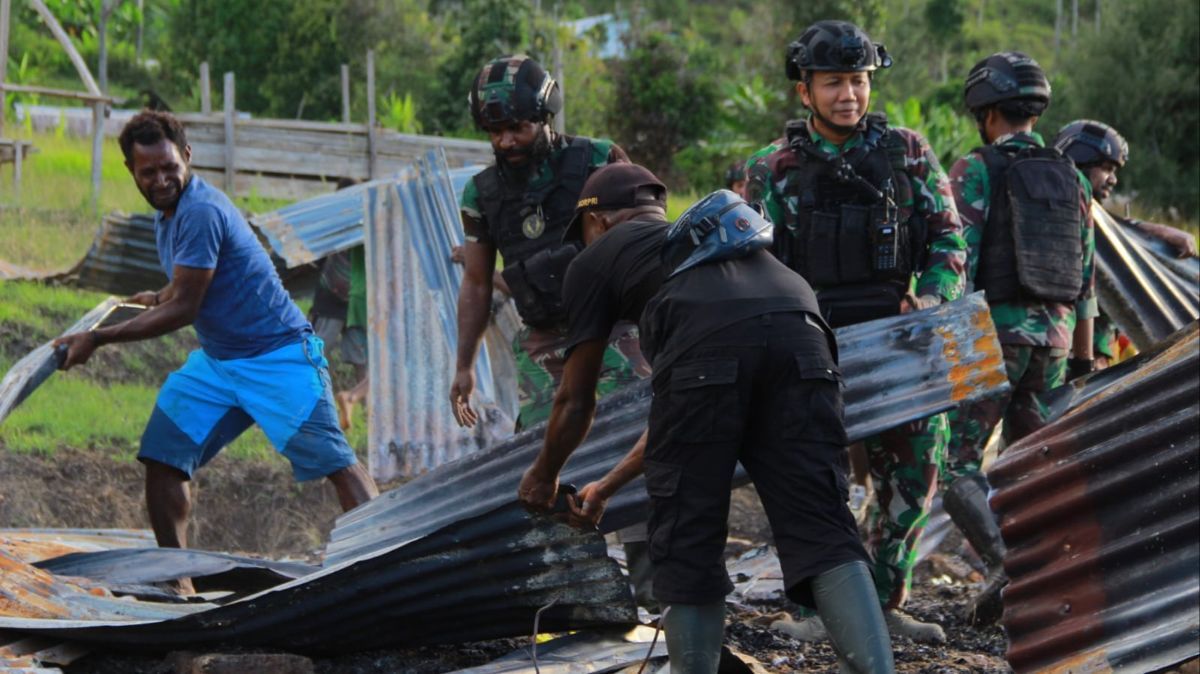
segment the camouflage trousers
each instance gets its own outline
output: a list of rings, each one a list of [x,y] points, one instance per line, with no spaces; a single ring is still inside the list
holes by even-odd
[[[878,505],[869,520],[867,546],[874,561],[874,576],[878,597],[884,608],[897,608],[903,605],[911,588],[913,570],[916,564],[920,538],[927,523],[950,435],[948,416],[944,413],[888,431],[865,441],[872,479],[874,483]]]
[[[517,425],[518,430],[528,428],[549,418],[556,390],[561,380],[566,358],[565,348],[567,336],[560,332],[537,329],[524,326],[512,341],[517,366],[520,408]],[[631,323],[618,323],[613,329],[604,355],[596,396],[601,397],[634,382],[649,377],[652,369],[641,353],[637,326]]]
[[[1068,351],[1060,348],[1004,344],[1002,348],[1007,376],[1011,389],[1008,393],[961,407],[951,413],[951,440],[947,456],[945,480],[948,484],[957,478],[978,473],[981,469],[984,447],[996,424],[1003,420],[1003,435],[1007,443],[1011,443],[1043,427],[1049,412],[1040,399],[1041,394],[1066,383]]]

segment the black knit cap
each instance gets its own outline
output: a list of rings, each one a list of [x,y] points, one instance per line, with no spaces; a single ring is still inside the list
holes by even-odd
[[[610,211],[646,205],[656,205],[666,209],[667,188],[652,172],[640,165],[623,162],[617,162],[602,167],[590,176],[581,190],[574,217],[568,225],[563,237],[563,241],[582,241],[582,231],[583,213],[590,211]],[[655,188],[655,196],[638,198],[637,193],[643,187]]]

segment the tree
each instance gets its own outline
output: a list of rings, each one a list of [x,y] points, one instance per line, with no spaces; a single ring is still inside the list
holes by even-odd
[[[1136,193],[1146,204],[1159,209],[1174,207],[1191,220],[1200,212],[1200,168],[1197,163],[1200,147],[1196,131],[1200,124],[1200,81],[1197,77],[1197,65],[1200,61],[1200,6],[1193,0],[1147,0],[1109,5],[1101,32],[1080,37],[1079,47],[1063,65],[1061,83],[1054,91],[1055,99],[1045,119],[1038,126],[1050,137],[1064,124],[1074,118],[1091,118],[1110,124],[1126,137],[1130,146],[1130,160],[1120,174],[1119,192]]]
[[[466,102],[473,79],[485,64],[495,58],[516,53],[529,44],[528,38],[532,15],[532,9],[526,0],[464,0],[460,8],[451,13],[450,22],[461,26],[461,33],[454,38],[448,55],[437,68],[436,75],[439,87],[433,92],[428,108],[431,114],[422,120],[426,129],[438,133],[449,134],[474,128]]]
[[[681,177],[674,169],[674,158],[677,152],[706,137],[716,124],[721,97],[713,73],[714,58],[701,41],[692,39],[687,35],[674,35],[652,30],[639,36],[638,42],[630,46],[627,58],[615,67],[615,100],[621,102],[610,110],[610,126],[616,139],[628,152],[633,160],[645,165],[665,181],[676,186],[682,183]]]

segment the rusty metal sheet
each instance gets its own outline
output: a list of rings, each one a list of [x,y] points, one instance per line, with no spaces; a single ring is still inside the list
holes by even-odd
[[[989,471],[991,508],[997,513],[1008,549],[1004,567],[1012,581],[1004,592],[1004,625],[1011,643],[1006,657],[1017,672],[1144,672],[1162,669],[1200,655],[1200,342],[1200,328],[1195,322],[1154,355],[1090,395],[1080,397],[1059,419],[1008,448]]]
[[[89,552],[75,552],[36,562],[34,566],[60,576],[82,577],[109,585],[143,585],[183,578],[202,579],[195,583],[197,591],[204,591],[209,587],[241,593],[259,591],[305,576],[315,571],[317,567],[293,561],[275,561],[208,551],[155,547]],[[204,582],[211,577],[212,583]]]
[[[56,351],[51,342],[47,342],[28,354],[12,366],[0,382],[0,424],[29,395],[56,371],[64,354]],[[127,320],[145,308],[121,303],[118,298],[108,298],[87,313],[62,334],[67,334]]]
[[[837,331],[841,365],[845,379],[846,426],[852,441],[1004,391],[1008,386],[998,341],[983,294],[979,293],[933,309],[842,328]],[[326,549],[326,563],[339,561],[377,547],[415,538],[434,528],[512,500],[521,476],[540,450],[545,423],[423,475],[340,517]],[[588,437],[568,461],[561,479],[581,486],[604,475],[632,446],[646,425],[651,391],[647,381],[614,393],[601,400]],[[640,477],[617,494],[610,503],[600,528],[609,532],[645,519],[647,497]],[[437,396],[432,412],[450,418],[443,396]]]
[[[1147,236],[1121,223],[1097,203],[1093,203],[1092,213],[1096,231],[1096,285],[1099,304],[1106,314],[1142,349],[1150,347],[1200,318],[1200,258],[1177,259],[1164,243]]]
[[[372,475],[379,481],[410,477],[493,444],[511,435],[517,411],[516,378],[509,337],[503,331],[516,329],[517,319],[511,303],[499,305],[476,362],[475,404],[482,421],[472,429],[459,428],[449,411],[449,387],[455,370],[457,342],[457,298],[463,275],[462,267],[450,261],[451,248],[464,242],[453,175],[440,152],[432,152],[379,192],[367,211],[366,248],[368,307],[367,338],[372,367],[368,401],[368,461]]]
[[[161,605],[127,598],[118,600],[103,596],[103,584],[88,585],[81,579],[66,579],[0,555],[0,628],[102,646],[107,650],[151,652],[229,646],[276,648],[306,654],[331,654],[423,644],[450,643],[529,634],[539,608],[542,631],[553,632],[633,624],[637,618],[630,590],[616,563],[606,556],[603,538],[596,532],[583,532],[546,516],[531,516],[510,499],[508,504],[475,517],[462,519],[416,540],[351,559],[271,589],[218,606],[210,604]]]
[[[153,535],[149,530],[119,529],[52,529],[30,528],[0,528],[0,551],[26,563],[32,564],[71,553],[92,552],[130,548],[150,548],[156,545]]]

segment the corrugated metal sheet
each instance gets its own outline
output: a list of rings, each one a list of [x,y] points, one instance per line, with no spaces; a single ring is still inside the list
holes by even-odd
[[[845,377],[846,424],[851,440],[861,439],[890,428],[1000,392],[1008,386],[998,342],[982,292],[934,309],[843,328],[837,331],[841,364]],[[512,500],[521,476],[541,448],[545,423],[421,476],[340,517],[327,547],[327,562],[343,560],[375,547],[413,539],[432,529]],[[601,399],[588,437],[569,460],[561,479],[581,486],[605,474],[633,445],[645,426],[651,393],[645,381]],[[647,500],[640,478],[612,499],[600,528],[610,532],[644,519]],[[449,418],[443,395],[430,401],[437,406],[431,412]]]
[[[605,555],[605,543],[597,532],[582,532],[549,517],[531,516],[510,499],[508,504],[477,517],[463,519],[412,542],[357,557],[277,587],[221,606],[206,604],[159,605],[127,598],[113,599],[85,586],[0,555],[0,628],[101,645],[107,650],[156,652],[224,646],[267,647],[308,654],[330,654],[422,644],[451,643],[528,634],[539,609],[541,630],[551,632],[635,623],[636,614],[629,588],[616,563]]]
[[[142,214],[129,215],[121,213],[112,213],[104,217],[97,235],[85,257],[71,272],[80,286],[114,294],[127,295],[149,289],[157,289],[166,285],[167,279],[161,268],[157,251],[153,216]]]
[[[317,567],[297,562],[265,560],[209,551],[154,547],[88,552],[76,552],[37,562],[34,566],[60,576],[82,577],[103,583],[110,588],[116,585],[144,585],[182,578],[213,579],[211,583],[195,582],[196,589],[204,592],[209,586],[237,593],[257,592],[316,572]]]
[[[1007,659],[1018,672],[1146,672],[1165,668],[1200,655],[1200,328],[1194,323],[1162,350],[1092,395],[1079,398],[1061,418],[1009,448],[990,470],[991,506],[999,516],[1008,551],[1004,566],[1012,581],[1004,592],[1004,624],[1010,640]]]
[[[372,363],[369,396],[369,463],[372,475],[381,480],[412,476],[508,437],[514,425],[517,404],[511,350],[501,333],[504,326],[515,329],[515,311],[509,307],[499,311],[476,363],[476,408],[482,420],[474,429],[459,429],[450,412],[449,389],[456,362],[457,326],[457,299],[463,273],[461,266],[450,262],[451,247],[464,243],[454,182],[441,152],[432,152],[397,179],[370,192],[366,212],[366,254],[368,289],[368,345]]]
[[[272,250],[291,268],[323,258],[335,252],[342,251],[363,243],[365,237],[364,224],[378,198],[381,191],[386,191],[398,181],[406,179],[408,172],[402,172],[396,176],[361,184],[335,192],[304,200],[272,212],[253,217],[249,222],[264,234]],[[467,180],[481,170],[481,166],[476,165],[450,170],[450,177],[456,199],[461,196]]]
[[[1098,298],[1101,307],[1124,332],[1141,348],[1152,346],[1200,317],[1200,258],[1179,259],[1161,242],[1119,223],[1100,204],[1093,204],[1092,212],[1096,230],[1096,279]]]
[[[28,354],[12,366],[0,382],[0,423],[30,394],[57,370],[61,356],[57,354],[51,342],[47,342]],[[121,304],[119,298],[109,298],[98,305],[62,334],[69,334],[130,318],[138,312],[130,305]]]
[[[149,548],[157,546],[152,533],[147,530],[119,529],[61,529],[9,528],[0,530],[0,552],[6,553],[20,561],[30,564],[72,553],[93,552],[131,548]]]

